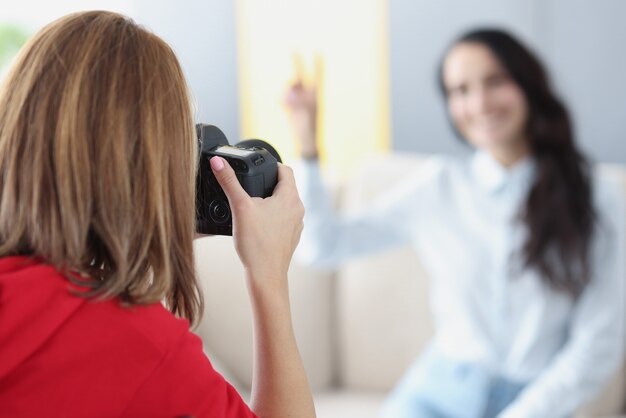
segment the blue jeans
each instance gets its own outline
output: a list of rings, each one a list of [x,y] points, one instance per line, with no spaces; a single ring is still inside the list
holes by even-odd
[[[480,366],[456,362],[441,355],[431,348],[411,367],[386,401],[381,412],[381,418],[494,418],[510,404],[524,387],[523,383],[509,381],[491,376]]]

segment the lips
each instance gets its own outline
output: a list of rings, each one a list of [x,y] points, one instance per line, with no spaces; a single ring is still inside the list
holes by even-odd
[[[508,118],[498,115],[500,116],[492,116],[484,118],[484,117],[474,121],[470,124],[470,129],[474,130],[478,132],[491,132],[499,130],[506,126],[508,122]]]

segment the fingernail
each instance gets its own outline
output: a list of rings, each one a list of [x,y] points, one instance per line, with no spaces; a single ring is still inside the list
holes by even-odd
[[[221,171],[224,167],[224,162],[221,157],[215,156],[210,159],[210,163],[213,170],[217,171]]]

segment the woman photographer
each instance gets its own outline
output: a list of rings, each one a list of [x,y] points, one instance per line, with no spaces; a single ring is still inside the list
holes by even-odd
[[[462,418],[565,418],[598,393],[622,362],[624,339],[624,203],[618,187],[593,177],[587,161],[577,148],[566,109],[553,92],[541,63],[525,46],[504,31],[484,29],[466,33],[449,48],[440,66],[439,81],[452,125],[461,138],[475,150],[469,158],[434,158],[368,211],[343,217],[334,216],[322,183],[317,162],[316,121],[316,88],[296,82],[285,97],[303,157],[301,190],[307,211],[301,257],[311,263],[332,266],[358,255],[364,255],[398,245],[412,244],[431,278],[431,300],[435,332],[433,342],[409,370],[388,399],[381,414],[387,418],[429,417]]]
[[[245,417],[314,417],[311,395],[293,335],[288,296],[287,269],[302,228],[303,211],[290,168],[279,166],[279,182],[272,197],[252,200],[241,187],[228,163],[216,156],[210,163],[229,200],[233,213],[235,246],[245,269],[254,318],[255,365],[251,410],[204,356],[200,339],[189,331],[189,323],[198,322],[203,310],[202,294],[194,273],[195,185],[197,149],[190,97],[178,60],[165,42],[125,17],[111,12],[84,12],[63,17],[42,29],[24,48],[0,89],[0,386],[0,408],[3,416],[90,417]]]

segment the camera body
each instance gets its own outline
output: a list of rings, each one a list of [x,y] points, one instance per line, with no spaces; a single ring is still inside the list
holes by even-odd
[[[197,124],[196,128],[200,151],[200,156],[196,182],[196,231],[201,234],[222,235],[232,235],[232,217],[230,207],[226,196],[214,175],[211,169],[209,161],[213,156],[219,156],[225,159],[235,171],[237,178],[245,191],[252,197],[259,197],[263,198],[271,196],[277,182],[279,155],[269,144],[260,140],[246,140],[234,145],[229,145],[227,138],[221,130],[213,125]]]

